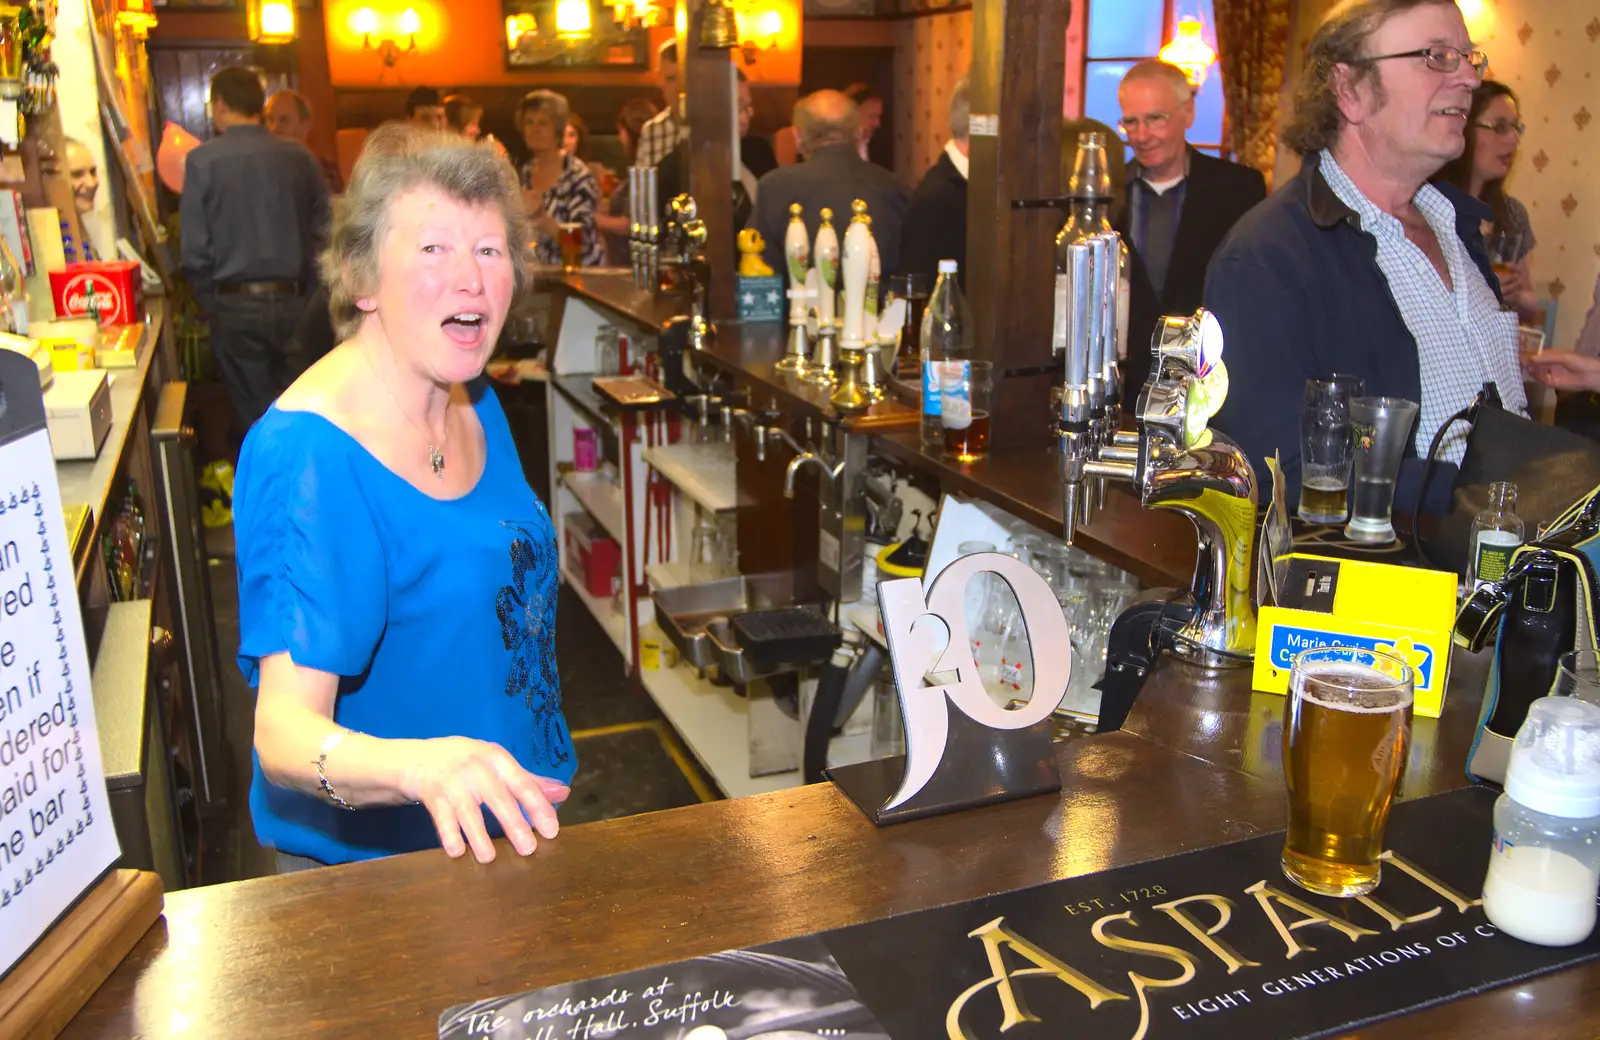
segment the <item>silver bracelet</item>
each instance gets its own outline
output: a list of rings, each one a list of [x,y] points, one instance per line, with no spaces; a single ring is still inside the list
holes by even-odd
[[[328,780],[325,770],[327,759],[330,752],[341,743],[346,735],[345,731],[340,730],[329,734],[321,743],[319,757],[315,763],[321,790],[333,805],[348,811],[353,811],[357,808],[345,800],[338,794]]]

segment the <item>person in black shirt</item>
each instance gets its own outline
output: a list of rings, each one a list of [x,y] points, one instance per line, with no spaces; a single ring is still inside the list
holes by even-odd
[[[218,71],[211,84],[212,118],[220,134],[186,155],[184,187],[180,205],[182,267],[197,301],[209,318],[212,356],[234,408],[241,436],[288,385],[297,366],[288,357],[288,344],[316,281],[316,256],[326,244],[330,196],[319,165],[304,145],[270,134],[261,123],[265,92],[254,71],[238,66]]]

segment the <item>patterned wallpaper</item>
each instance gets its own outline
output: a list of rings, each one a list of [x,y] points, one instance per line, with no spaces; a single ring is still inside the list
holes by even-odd
[[[1518,95],[1527,129],[1507,190],[1527,205],[1539,244],[1533,255],[1534,276],[1542,296],[1555,299],[1558,305],[1554,348],[1572,348],[1591,301],[1600,262],[1600,180],[1594,173],[1600,151],[1600,79],[1592,70],[1600,66],[1600,6],[1580,0],[1461,0],[1475,41],[1490,55],[1490,75],[1511,85]]]
[[[895,90],[895,169],[911,186],[919,183],[926,170],[936,162],[948,136],[948,107],[951,90],[970,65],[972,18],[970,9],[955,12],[907,19],[896,23]]]
[[[911,184],[919,183],[925,171],[936,162],[948,136],[948,105],[951,88],[970,65],[972,25],[970,10],[920,17],[896,23],[895,169]],[[1084,0],[1069,0],[1072,10],[1067,34],[1063,113],[1067,117],[1078,117],[1082,110]]]

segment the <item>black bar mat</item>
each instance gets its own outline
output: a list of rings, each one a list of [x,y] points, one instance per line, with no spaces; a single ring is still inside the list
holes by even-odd
[[[706,1026],[693,1040],[742,1040],[767,1034],[891,1040],[1123,1040],[1275,1038],[1295,1040],[1339,1034],[1364,1024],[1587,961],[1600,954],[1600,937],[1565,949],[1535,946],[1497,933],[1477,903],[1488,861],[1493,791],[1465,789],[1399,805],[1391,815],[1382,884],[1368,901],[1313,897],[1286,880],[1280,870],[1281,833],[774,944],[452,1008],[440,1017],[440,1038],[485,1037],[678,1040]]]

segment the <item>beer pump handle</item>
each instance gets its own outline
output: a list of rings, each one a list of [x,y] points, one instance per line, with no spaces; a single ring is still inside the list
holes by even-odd
[[[790,313],[789,318],[791,324],[805,324],[809,302],[806,284],[808,273],[811,267],[811,251],[809,239],[802,216],[803,211],[799,202],[789,206],[790,219],[785,233],[784,252],[789,282]]]
[[[841,267],[844,309],[842,334],[840,341],[841,349],[859,348],[865,345],[865,301],[869,276],[870,256],[873,246],[870,232],[864,219],[865,203],[857,199],[852,206],[854,214],[845,234]]]
[[[832,210],[824,207],[819,214],[821,223],[816,238],[813,254],[818,276],[818,296],[817,303],[819,324],[823,326],[831,325],[836,316],[837,296],[839,285],[840,244],[837,233],[832,224]]]

